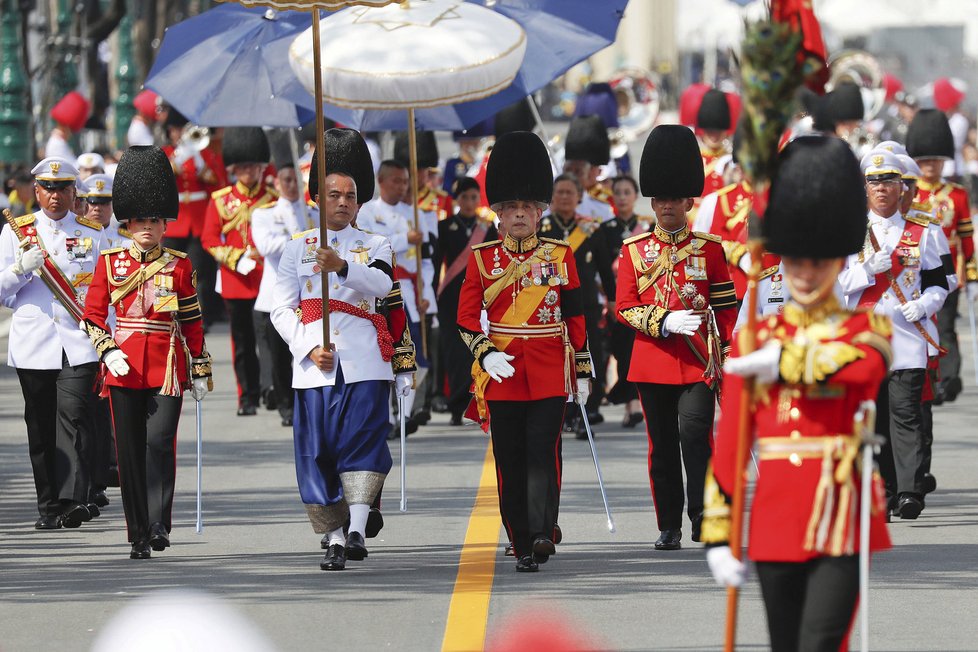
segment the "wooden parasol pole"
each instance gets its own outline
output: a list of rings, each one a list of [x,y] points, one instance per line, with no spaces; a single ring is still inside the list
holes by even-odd
[[[315,96],[316,104],[316,141],[317,173],[319,193],[325,192],[326,165],[324,136],[323,91],[321,57],[320,22],[320,13],[318,8],[314,8],[312,12],[312,28]],[[329,312],[329,280],[327,271],[321,270],[323,349],[331,350],[330,337]],[[328,246],[327,235],[327,225],[325,211],[320,210],[320,246]]]
[[[415,125],[415,110],[411,107],[408,111],[409,167],[409,181],[411,189],[411,200],[413,211],[413,219],[414,229],[421,233],[419,218],[418,198],[417,157],[417,147]],[[415,290],[421,340],[422,354],[427,358],[426,317],[421,305],[423,298],[422,253],[422,241],[415,245],[416,261],[416,267]]]

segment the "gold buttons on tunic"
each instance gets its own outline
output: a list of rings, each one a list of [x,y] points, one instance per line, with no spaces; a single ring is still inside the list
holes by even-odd
[[[798,420],[800,416],[800,409],[797,407],[792,407],[789,413],[792,420]]]
[[[801,438],[802,434],[797,430],[793,430],[790,434],[791,439],[796,439]]]
[[[800,456],[796,453],[792,453],[789,457],[789,462],[794,466],[799,468],[802,464],[802,460]]]

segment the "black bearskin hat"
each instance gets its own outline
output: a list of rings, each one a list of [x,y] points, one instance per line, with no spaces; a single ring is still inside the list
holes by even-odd
[[[595,115],[574,117],[569,126],[565,143],[565,160],[584,160],[595,166],[606,165],[610,159],[610,142],[605,124],[599,116]]]
[[[481,191],[480,185],[476,179],[466,176],[462,176],[455,181],[452,188],[452,196],[456,199],[463,193],[469,190],[473,190]]]
[[[867,199],[860,165],[846,142],[831,136],[812,135],[799,137],[787,145],[780,154],[778,168],[771,185],[769,202],[761,227],[767,250],[783,256],[826,259],[844,257],[858,251],[863,246],[867,228]]]
[[[374,173],[370,154],[367,145],[360,133],[355,130],[346,128],[332,128],[325,132],[324,140],[326,163],[326,175],[337,172],[349,175],[355,181],[357,192],[357,204],[363,204],[371,200],[374,194]],[[314,198],[318,192],[318,156],[313,155],[309,181],[309,195]]]
[[[696,138],[690,128],[680,125],[659,125],[652,130],[647,139],[642,155],[639,174],[642,194],[648,197],[677,198],[692,198],[701,196],[704,185],[704,167]]]
[[[726,93],[712,87],[703,96],[696,118],[696,125],[699,129],[729,131],[731,130],[731,113]]]
[[[953,159],[955,154],[953,136],[947,119],[944,113],[936,109],[922,109],[917,112],[908,128],[906,140],[907,153],[913,158],[940,158]]]
[[[495,117],[494,126],[494,135],[498,138],[511,132],[520,131],[532,132],[536,126],[536,123],[532,112],[525,99],[521,99],[498,112]]]
[[[117,167],[113,182],[113,208],[115,216],[121,222],[136,218],[156,217],[166,220],[176,220],[179,210],[179,197],[174,174],[169,160],[164,150],[154,146],[132,146],[125,151]]]
[[[845,121],[864,120],[865,110],[860,88],[855,83],[846,81],[839,84],[826,96],[827,106],[827,118],[834,124]]]
[[[416,131],[417,159],[418,169],[435,168],[439,167],[439,154],[434,133],[430,131]],[[407,165],[410,165],[409,134],[405,132],[398,132],[395,136],[393,158]]]
[[[533,201],[545,206],[549,204],[552,197],[553,181],[551,162],[546,146],[540,138],[531,132],[519,131],[509,133],[498,138],[492,151],[487,165],[486,180],[486,196],[491,207],[505,202],[514,200]]]
[[[168,107],[166,118],[164,122],[164,127],[166,128],[173,127],[182,129],[188,124],[188,119],[174,107],[172,105]]]
[[[222,157],[226,166],[247,163],[259,163],[266,164],[270,162],[270,148],[268,140],[263,130],[259,127],[230,127],[225,129],[222,144]]]

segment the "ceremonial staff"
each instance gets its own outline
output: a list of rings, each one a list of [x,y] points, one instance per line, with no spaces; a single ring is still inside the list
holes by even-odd
[[[748,180],[755,189],[748,240],[751,264],[748,274],[748,320],[741,334],[741,356],[756,349],[757,302],[757,286],[764,246],[759,239],[759,220],[763,218],[771,181],[775,173],[779,142],[795,111],[795,93],[806,78],[820,90],[825,76],[825,51],[818,24],[811,10],[791,0],[771,0],[769,19],[746,24],[740,62],[744,102],[740,125],[744,138],[736,153]],[[741,559],[746,481],[746,460],[753,433],[753,417],[752,402],[755,384],[753,378],[745,378],[739,399],[740,415],[735,461],[736,474],[732,500],[732,512],[729,544],[734,558]],[[729,586],[727,598],[727,616],[725,634],[725,650],[732,651],[735,647],[739,590]]]

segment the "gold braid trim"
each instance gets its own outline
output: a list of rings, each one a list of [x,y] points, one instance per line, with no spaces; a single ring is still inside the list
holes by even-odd
[[[730,512],[730,503],[727,497],[720,488],[715,478],[711,463],[707,469],[704,493],[704,505],[701,532],[701,540],[708,544],[725,544],[729,543],[731,521]]]
[[[848,364],[865,357],[865,353],[853,345],[837,341],[817,342],[809,346],[797,344],[792,340],[782,341],[782,350],[779,367],[781,377],[789,384],[797,384],[802,383],[808,385],[823,382]]]
[[[487,353],[498,350],[495,344],[483,333],[473,334],[466,331],[460,331],[461,337],[473,356],[475,360],[480,362]]]
[[[392,368],[395,374],[402,373],[417,372],[416,349],[411,338],[409,329],[405,326],[400,340],[395,343],[394,350],[391,360]]]
[[[586,347],[584,350],[575,353],[575,364],[576,376],[579,378],[589,378],[592,374],[592,366],[589,352]]]
[[[215,260],[220,264],[234,271],[241,256],[245,254],[245,249],[238,248],[227,245],[208,248],[208,252],[215,258]]]
[[[740,261],[747,252],[747,245],[737,241],[725,240],[721,242],[728,264],[734,266],[738,265]]]
[[[119,348],[113,340],[111,333],[100,327],[90,320],[85,320],[85,329],[96,352],[100,359],[104,358],[104,354],[113,349]]]
[[[638,306],[618,311],[625,321],[636,330],[653,338],[662,338],[661,325],[668,313],[667,309],[654,305]]]

